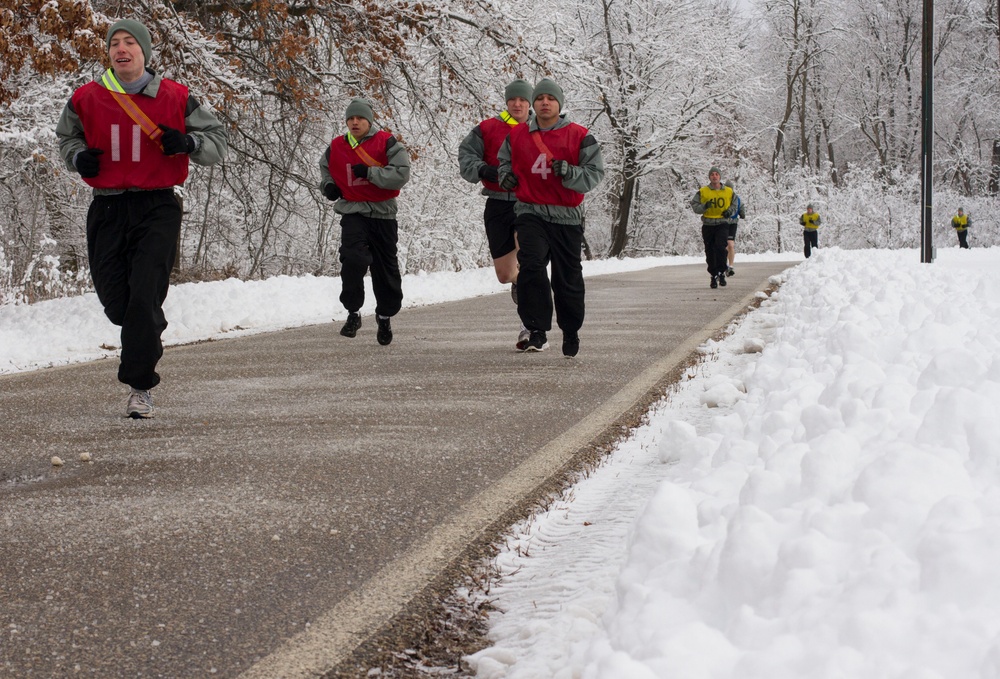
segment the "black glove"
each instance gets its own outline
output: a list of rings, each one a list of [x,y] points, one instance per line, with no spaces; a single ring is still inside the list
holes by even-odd
[[[730,205],[730,207],[726,209],[723,213],[723,218],[730,219],[737,214],[737,209],[735,205]]]
[[[509,192],[513,191],[518,185],[518,181],[515,175],[511,174],[505,174],[501,179],[499,183],[502,189]]]
[[[98,175],[100,168],[100,161],[99,156],[105,152],[101,149],[97,148],[89,148],[78,153],[75,158],[74,164],[81,177],[86,178],[93,178]]]
[[[164,155],[169,156],[180,154],[187,154],[192,153],[195,149],[195,143],[194,138],[190,135],[181,133],[180,131],[162,124],[158,126],[163,132],[161,139]]]
[[[564,177],[568,176],[570,164],[565,160],[552,160],[552,169],[554,173],[557,177]]]
[[[356,164],[352,166],[352,172],[355,177],[361,179],[367,179],[368,177],[369,167],[364,164]]]
[[[330,182],[323,186],[323,193],[326,198],[331,201],[335,201],[342,197],[342,193],[337,185],[332,182]]]
[[[498,171],[497,167],[489,165],[484,165],[479,168],[478,174],[481,179],[494,183],[498,183]]]

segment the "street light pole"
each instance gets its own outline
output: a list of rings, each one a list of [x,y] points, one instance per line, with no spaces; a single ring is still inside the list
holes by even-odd
[[[922,152],[921,175],[921,263],[933,263],[934,253],[932,238],[933,169],[932,155],[933,135],[933,0],[923,0],[922,51]]]

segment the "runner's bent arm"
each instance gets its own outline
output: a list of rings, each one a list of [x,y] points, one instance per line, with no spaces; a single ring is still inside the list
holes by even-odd
[[[189,96],[186,110],[185,123],[186,133],[191,135],[195,140],[195,149],[190,155],[191,162],[201,165],[210,165],[221,161],[225,156],[228,150],[228,136],[224,126],[209,109],[203,106],[193,97]]]
[[[466,136],[459,145],[458,154],[460,174],[462,178],[471,183],[480,183],[479,169],[486,164],[483,160],[485,148],[480,128],[477,124]]]
[[[592,135],[587,134],[581,142],[578,165],[569,165],[569,173],[562,179],[563,187],[581,193],[586,193],[599,184],[603,178],[605,173],[600,146]]]
[[[69,170],[78,172],[72,161],[78,152],[86,150],[87,146],[82,122],[73,109],[72,102],[68,101],[62,112],[56,127],[56,134],[58,141],[60,154]]]
[[[390,190],[398,190],[406,184],[410,176],[410,164],[408,152],[404,146],[393,137],[388,140],[386,148],[387,158],[387,164],[383,167],[369,167],[368,174],[368,181],[380,188]]]

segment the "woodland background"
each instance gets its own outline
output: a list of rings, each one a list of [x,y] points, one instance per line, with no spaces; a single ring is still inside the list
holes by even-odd
[[[591,128],[603,147],[607,178],[587,199],[585,256],[594,258],[700,253],[700,223],[686,203],[716,164],[750,206],[736,245],[739,252],[801,250],[799,216],[812,201],[824,217],[821,245],[849,248],[918,248],[922,0],[561,0],[542,4],[502,0],[263,0],[252,2],[225,0],[0,0],[0,303],[26,303],[90,290],[84,224],[91,191],[60,159],[53,128],[73,90],[107,67],[104,35],[111,22],[126,15],[143,21],[154,35],[153,69],[186,85],[229,126],[231,149],[224,164],[193,168],[183,194],[185,215],[176,281],[338,273],[339,220],[317,189],[319,160],[333,135],[344,132],[343,112],[351,96],[366,96],[374,102],[377,122],[394,132],[412,152],[412,178],[400,197],[400,263],[405,273],[489,266],[482,224],[483,197],[457,174],[458,141],[480,120],[503,109],[502,87],[514,77],[553,77],[564,87],[568,117]],[[972,245],[1000,244],[1000,13],[999,0],[939,0],[935,4],[935,245],[955,245],[949,219],[960,205],[973,215]]]

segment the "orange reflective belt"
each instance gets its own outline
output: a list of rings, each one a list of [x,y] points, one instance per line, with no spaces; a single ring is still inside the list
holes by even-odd
[[[544,143],[541,138],[540,132],[537,131],[530,134],[531,137],[539,151],[546,157],[547,161],[551,164],[553,157],[552,153]]]
[[[162,149],[162,143],[160,139],[163,133],[161,129],[150,119],[126,93],[114,76],[112,69],[108,69],[102,77],[101,82],[120,106],[154,143]]]
[[[354,149],[356,153],[363,162],[365,164],[370,167],[383,167],[383,165],[374,159],[360,146],[355,147]]]

